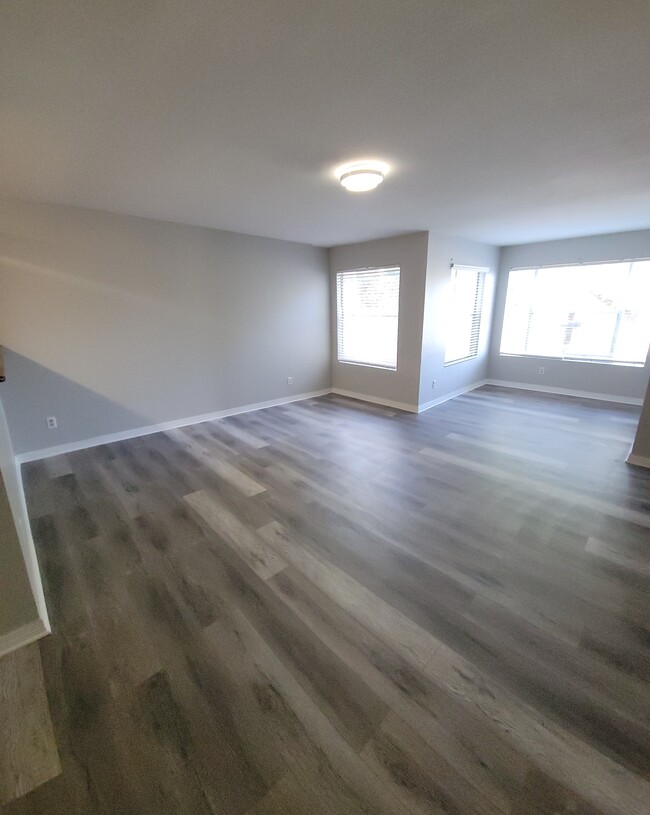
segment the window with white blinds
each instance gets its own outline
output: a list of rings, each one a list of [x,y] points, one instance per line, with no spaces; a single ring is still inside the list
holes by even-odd
[[[650,260],[631,261],[554,267],[514,269],[510,271],[500,349],[501,355],[529,355],[571,360],[640,366],[644,364],[650,339]]]
[[[372,366],[393,370],[397,368],[400,267],[379,268],[337,272],[337,357],[339,362]]]
[[[451,272],[451,286],[445,348],[445,365],[452,364],[477,357],[480,332],[484,287],[487,268],[457,265],[453,265]]]

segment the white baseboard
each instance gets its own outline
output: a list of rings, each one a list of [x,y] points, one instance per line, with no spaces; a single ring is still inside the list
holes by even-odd
[[[146,426],[42,449],[18,454],[15,459],[20,464],[125,440],[218,419],[302,400],[318,397],[332,392],[331,387],[320,390],[242,406]]]
[[[410,404],[338,388],[328,388],[263,402],[251,404],[123,431],[18,454],[15,459],[18,465],[81,450],[200,423],[321,396],[332,393],[367,402],[414,413],[420,413],[465,393],[487,384],[502,387],[581,397],[640,406],[643,400],[633,398],[568,389],[545,387],[501,380],[485,379],[441,396],[421,405]]]
[[[387,407],[398,409],[403,411],[417,413],[418,409],[417,405],[400,402],[342,389],[338,388],[332,388],[329,392],[357,400],[381,405]]]
[[[45,634],[51,631],[49,619],[38,561],[30,524],[20,465],[15,458],[15,463],[17,479],[17,500],[18,506],[14,508],[14,519],[22,549],[31,589],[39,616],[39,622]]]
[[[645,468],[650,469],[650,457],[635,455],[631,450],[626,459],[626,463],[631,465]]]
[[[420,405],[418,411],[420,413],[454,398],[468,392],[487,384],[487,380],[482,380],[443,395],[435,399]]]
[[[23,626],[7,634],[0,636],[0,657],[4,656],[41,638],[49,633],[49,628],[45,626],[42,620],[38,619]]]
[[[483,384],[552,394],[572,396],[597,400],[637,406],[642,406],[643,399],[630,397],[563,388],[549,387],[524,383],[492,379],[487,379]]]

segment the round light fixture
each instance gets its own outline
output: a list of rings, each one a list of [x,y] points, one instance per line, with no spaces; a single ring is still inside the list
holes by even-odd
[[[389,169],[388,165],[383,162],[377,161],[359,161],[341,166],[336,170],[336,174],[342,186],[351,192],[359,192],[368,191],[374,189],[383,181],[385,176]]]

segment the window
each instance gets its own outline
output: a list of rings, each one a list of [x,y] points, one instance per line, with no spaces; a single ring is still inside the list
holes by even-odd
[[[504,355],[526,355],[627,365],[644,365],[650,339],[650,260],[639,261],[510,270],[500,352]]]
[[[398,267],[337,272],[337,334],[338,358],[340,362],[366,365],[396,370],[397,364],[398,324],[400,271]]]
[[[445,352],[445,365],[475,358],[478,352],[483,294],[487,269],[482,267],[452,265],[451,276],[451,284]]]

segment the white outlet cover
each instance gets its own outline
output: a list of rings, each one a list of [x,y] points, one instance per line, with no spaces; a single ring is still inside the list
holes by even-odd
[[[47,417],[46,420],[47,427],[50,429],[56,429],[58,425],[57,426],[57,421],[56,417]]]

